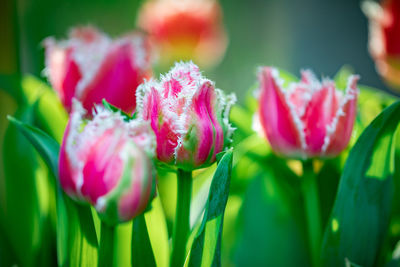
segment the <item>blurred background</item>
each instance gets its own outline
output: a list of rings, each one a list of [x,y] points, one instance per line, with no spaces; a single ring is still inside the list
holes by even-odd
[[[299,77],[299,69],[310,68],[320,77],[333,77],[340,68],[346,64],[352,67],[361,77],[360,83],[386,91],[386,87],[376,72],[375,67],[367,49],[368,31],[367,19],[360,9],[360,0],[305,0],[301,1],[283,0],[221,0],[225,25],[229,41],[226,53],[221,62],[213,68],[204,70],[205,76],[216,82],[217,87],[237,94],[239,104],[243,104],[249,88],[255,85],[257,67],[261,65],[273,65],[291,72]],[[43,39],[47,37],[66,38],[67,31],[73,26],[93,24],[112,36],[117,36],[135,28],[137,11],[143,1],[127,0],[0,0],[0,74],[14,74],[19,68],[23,74],[31,74],[47,82],[43,74],[44,64],[44,50],[42,44]],[[293,218],[302,216],[292,210],[279,210],[274,201],[288,201],[282,192],[281,198],[271,198],[261,203],[260,198],[275,186],[259,178],[249,185],[246,195],[235,195],[235,184],[232,188],[233,195],[229,199],[227,217],[228,224],[236,220],[242,227],[227,224],[223,261],[224,265],[234,264],[244,266],[250,257],[255,264],[265,262],[263,251],[273,248],[280,253],[271,256],[270,263],[307,263],[308,259],[304,257],[304,238]],[[3,150],[4,135],[7,124],[6,114],[14,114],[17,107],[11,97],[0,90],[0,149]],[[0,200],[5,195],[3,182],[4,172],[2,153],[0,153]],[[275,223],[281,226],[270,236],[271,232],[257,232],[252,230],[264,227],[273,229]],[[237,246],[233,239],[241,240]],[[336,194],[332,189],[330,199]],[[241,206],[241,216],[236,215]],[[244,231],[239,234],[228,231]],[[274,242],[264,242],[268,238]],[[242,196],[245,200],[242,207]],[[277,196],[280,192],[272,192]],[[332,188],[336,186],[333,181]]]
[[[261,65],[274,65],[298,75],[301,68],[310,68],[319,75],[333,76],[343,64],[350,64],[361,77],[361,83],[374,87],[386,89],[376,72],[373,62],[367,51],[367,20],[360,8],[360,0],[307,0],[301,1],[279,0],[220,0],[223,9],[225,25],[228,33],[229,43],[225,56],[220,64],[213,69],[206,72],[207,76],[216,81],[217,86],[227,91],[236,92],[240,102],[245,91],[254,84],[256,68]],[[125,0],[62,0],[58,1],[44,0],[17,0],[18,20],[13,21],[11,9],[14,1],[2,0],[0,12],[1,34],[0,55],[0,72],[7,72],[16,66],[14,54],[17,48],[21,48],[21,66],[23,71],[43,78],[44,60],[42,42],[45,37],[50,36],[65,38],[68,30],[71,26],[93,24],[114,36],[135,29],[137,11],[141,1]],[[17,21],[19,32],[19,45],[13,37],[13,25]]]

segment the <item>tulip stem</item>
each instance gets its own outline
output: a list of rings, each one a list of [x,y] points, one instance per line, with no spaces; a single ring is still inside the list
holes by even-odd
[[[173,236],[173,243],[171,261],[171,266],[175,266],[179,267],[184,265],[186,257],[186,245],[189,234],[190,228],[190,205],[192,189],[192,172],[185,171],[181,169],[178,169],[177,174],[177,196],[176,213],[174,229]]]
[[[313,169],[312,160],[303,162],[303,172],[302,187],[305,204],[307,222],[309,242],[310,251],[311,251],[312,266],[316,267],[319,266],[321,237],[321,223],[319,207],[319,203],[318,188],[317,183],[316,176]]]
[[[98,259],[98,266],[101,267],[108,267],[113,266],[114,244],[114,237],[115,227],[109,225],[102,221],[101,224],[100,248],[99,250]]]

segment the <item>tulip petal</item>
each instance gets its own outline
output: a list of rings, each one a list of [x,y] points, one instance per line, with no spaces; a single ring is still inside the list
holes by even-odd
[[[318,155],[321,151],[327,132],[327,125],[331,124],[336,114],[339,107],[339,101],[338,97],[336,93],[335,85],[332,81],[324,82],[321,88],[312,95],[312,98],[308,104],[303,118],[304,126],[305,138],[309,155]]]
[[[117,106],[129,114],[133,112],[136,106],[135,92],[137,87],[143,80],[146,76],[142,73],[142,69],[136,66],[136,58],[140,57],[138,49],[135,49],[132,44],[133,41],[129,39],[125,39],[112,45],[102,63],[96,74],[88,85],[84,88],[82,97],[83,101],[83,106],[90,111],[95,103],[101,103],[102,99],[104,98],[113,105]]]
[[[301,135],[301,129],[303,128],[300,121],[294,118],[297,114],[287,101],[285,93],[282,90],[279,84],[278,72],[275,68],[265,67],[259,72],[260,90],[260,104],[259,115],[261,124],[270,143],[276,152],[288,155],[301,155],[301,149],[304,145]]]
[[[126,141],[121,136],[114,133],[114,129],[109,129],[101,137],[97,138],[95,143],[88,148],[89,152],[86,156],[86,160],[82,171],[83,173],[83,183],[80,189],[82,195],[89,199],[92,204],[96,203],[98,198],[111,191],[116,185],[121,176],[123,167],[123,162],[118,154],[121,150],[123,145]]]
[[[77,84],[82,77],[82,75],[77,64],[74,60],[72,55],[74,50],[71,48],[63,48],[58,46],[52,38],[50,38],[45,40],[46,52],[46,71],[52,85],[61,99],[61,101],[68,111],[70,111],[72,106],[72,100],[75,94]]]
[[[76,179],[74,179],[75,174],[73,166],[71,166],[71,163],[68,156],[66,147],[67,145],[67,136],[69,136],[70,128],[70,123],[68,123],[60,150],[59,159],[59,178],[61,186],[68,195],[72,197],[74,196],[77,197],[76,191],[77,193]]]
[[[346,91],[346,94],[341,101],[339,109],[336,113],[334,118],[331,123],[327,127],[327,135],[324,144],[322,148],[324,154],[328,155],[336,155],[345,149],[351,137],[352,131],[357,110],[357,94],[358,96],[357,82],[360,77],[356,75],[352,75],[349,79]]]
[[[199,91],[193,96],[191,108],[193,113],[189,118],[192,120],[189,123],[189,131],[184,136],[181,141],[181,143],[177,148],[176,156],[178,164],[186,164],[198,167],[208,162],[214,162],[217,151],[222,151],[224,140],[222,128],[215,116],[215,108],[216,96],[213,85],[210,81],[206,81],[201,85]]]

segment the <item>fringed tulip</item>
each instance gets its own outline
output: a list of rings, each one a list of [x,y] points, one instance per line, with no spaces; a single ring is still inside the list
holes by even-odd
[[[147,31],[154,41],[155,46],[159,48],[160,62],[167,66],[176,61],[183,60],[193,60],[202,67],[208,67],[217,64],[221,59],[225,52],[227,45],[227,37],[222,20],[222,10],[216,0],[150,0],[145,2],[140,11],[138,19],[138,26]]]
[[[392,86],[400,90],[400,1],[396,0],[387,0],[382,1],[382,5],[372,1],[365,1],[362,6],[362,9],[369,19],[369,47],[370,53],[375,61],[377,70],[382,77]]]
[[[59,175],[61,186],[68,195],[77,201],[89,203],[94,206],[103,220],[112,224],[127,221],[144,211],[154,194],[155,185],[154,172],[151,157],[155,149],[155,138],[148,123],[135,120],[125,122],[122,116],[116,113],[100,108],[94,114],[92,120],[86,121],[84,117],[85,111],[79,103],[75,102],[74,106],[61,148],[59,162]]]
[[[215,88],[214,83],[203,77],[197,66],[190,62],[188,63],[178,63],[159,81],[151,80],[139,86],[137,91],[138,117],[151,122],[151,126],[156,135],[157,145],[157,156],[159,160],[168,164],[173,164],[182,169],[189,171],[193,169],[203,167],[215,162],[217,154],[222,151],[229,145],[233,131],[228,118],[231,105],[235,102],[234,94],[226,96],[221,90]]]
[[[258,78],[260,83],[258,117],[261,127],[274,151],[285,156],[298,158],[325,157],[337,156],[347,145],[351,136],[357,108],[357,98],[358,94],[357,83],[359,77],[355,75],[349,77],[345,92],[336,89],[334,82],[328,79],[319,82],[311,71],[303,71],[301,80],[296,83],[291,83],[284,89],[284,82],[277,69],[270,67],[264,67],[260,69]]]
[[[78,99],[86,110],[91,111],[95,104],[99,104],[104,99],[128,113],[132,113],[136,108],[135,91],[138,85],[143,82],[144,78],[149,77],[151,73],[149,43],[144,37],[137,33],[132,33],[114,40],[91,26],[71,29],[67,40],[58,42],[53,38],[45,39],[46,73],[51,84],[58,94],[64,106],[70,112],[73,98]]]

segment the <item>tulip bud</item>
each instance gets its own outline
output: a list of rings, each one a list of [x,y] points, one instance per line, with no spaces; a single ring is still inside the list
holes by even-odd
[[[60,153],[59,166],[59,175],[61,186],[68,195],[79,202],[87,202],[94,206],[102,219],[110,223],[115,223],[127,221],[144,211],[154,194],[155,182],[154,178],[155,174],[150,156],[154,153],[155,145],[155,139],[150,127],[147,123],[134,120],[127,122],[119,114],[100,108],[94,113],[92,121],[85,121],[84,117],[85,111],[79,103],[75,102],[73,111],[71,115],[63,141]]]
[[[362,8],[369,20],[369,51],[375,62],[378,73],[391,85],[400,90],[400,1],[396,0],[387,0],[382,1],[382,5],[372,1],[365,1],[362,6]]]
[[[222,20],[222,10],[216,0],[150,0],[144,3],[140,10],[138,20],[138,26],[149,33],[159,51],[160,58],[162,63],[167,66],[176,61],[183,60],[192,60],[204,67],[212,66],[218,63],[224,54],[227,46],[227,37]]]
[[[95,104],[99,104],[104,99],[128,113],[132,113],[136,108],[135,91],[137,87],[145,78],[150,76],[151,71],[148,41],[138,34],[132,34],[113,40],[93,27],[82,27],[72,29],[67,40],[56,42],[54,38],[47,38],[45,41],[46,73],[51,84],[58,94],[65,108],[70,112],[73,97],[81,102],[86,110],[91,111]]]
[[[139,86],[137,91],[138,117],[151,122],[151,126],[156,135],[157,145],[157,156],[159,160],[168,164],[174,164],[178,167],[189,171],[193,169],[203,167],[215,162],[217,154],[225,149],[230,143],[233,130],[229,122],[229,115],[230,107],[236,100],[233,94],[227,96],[220,90],[215,88],[214,83],[202,76],[197,66],[190,62],[188,63],[177,63],[165,76],[161,76],[161,81],[150,80]]]
[[[302,80],[296,83],[290,83],[286,89],[277,69],[270,67],[264,67],[260,69],[258,78],[260,83],[258,118],[262,128],[273,150],[281,155],[300,158],[335,156],[345,149],[350,139],[356,114],[358,93],[357,84],[359,77],[355,75],[349,77],[345,93],[337,89],[334,82],[328,79],[319,82],[311,71],[302,71]]]

